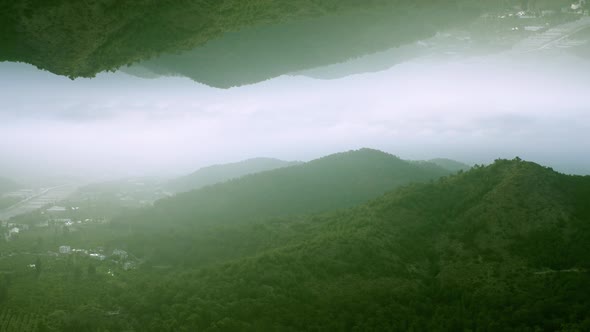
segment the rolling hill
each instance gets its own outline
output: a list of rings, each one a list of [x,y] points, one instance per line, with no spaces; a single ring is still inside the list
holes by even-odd
[[[456,3],[440,3],[424,2],[421,6],[411,2],[404,1],[390,2],[385,1],[383,6],[367,6],[336,14],[293,20],[276,24],[249,27],[242,30],[224,34],[222,37],[189,51],[176,54],[167,54],[139,63],[135,67],[160,75],[169,76],[183,76],[214,87],[225,88],[260,82],[285,74],[343,62],[365,55],[394,48],[393,53],[401,53],[399,46],[431,37],[440,31],[451,26],[456,26],[477,15],[477,10],[464,10]]]
[[[211,228],[169,227],[167,232],[158,233],[156,250],[169,249],[178,264],[161,264],[148,254],[142,256],[145,261],[138,270],[119,271],[111,261],[99,267],[103,273],[81,271],[80,261],[44,257],[43,263],[51,267],[36,277],[28,270],[21,272],[8,283],[0,279],[0,300],[14,323],[37,321],[38,330],[101,330],[305,331],[586,331],[590,329],[590,297],[590,260],[590,177],[564,175],[539,165],[517,159],[499,160],[488,166],[480,166],[430,182],[409,184],[355,207],[316,215],[263,219],[247,224]],[[314,163],[334,165],[335,160],[352,160],[374,166],[370,173],[375,173],[380,158],[394,164],[395,157],[372,150],[362,150],[325,157]],[[141,244],[145,232],[139,228],[132,237],[116,238],[131,231],[130,225],[120,228],[115,224],[108,227],[117,235],[110,240],[131,243],[134,235]],[[210,259],[199,266],[190,265],[196,254]],[[64,236],[89,236],[81,232]],[[40,300],[34,302],[22,300],[32,297]]]
[[[47,71],[72,78],[93,77],[100,72],[116,70],[125,66],[140,63],[143,68],[129,71],[143,77],[152,77],[156,75],[182,75],[209,85],[224,88],[257,82],[282,75],[341,62],[431,37],[438,31],[462,25],[486,12],[511,8],[528,2],[519,0],[499,0],[480,2],[461,0],[443,2],[431,0],[370,0],[362,1],[304,0],[290,1],[240,0],[216,1],[200,0],[155,2],[151,1],[120,2],[109,0],[84,1],[56,0],[0,1],[0,61],[25,62]],[[564,4],[561,0],[534,1],[534,9],[559,8]]]
[[[167,295],[159,300],[180,308],[187,303],[200,303],[178,312],[155,310],[149,316],[160,322],[176,320],[180,326],[202,329],[254,331],[378,331],[586,331],[590,326],[590,300],[586,295],[590,290],[590,207],[590,177],[566,176],[535,164],[516,160],[499,160],[487,167],[477,166],[468,172],[440,179],[434,183],[409,185],[354,209],[313,217],[293,219],[276,228],[278,233],[288,231],[298,234],[263,252],[185,275],[181,281],[172,274],[166,282]],[[181,321],[189,312],[200,319]],[[175,289],[183,289],[184,297],[176,295]],[[155,295],[157,287],[146,292]]]
[[[464,163],[450,159],[444,158],[435,158],[427,161],[437,165],[452,172],[466,171],[470,169],[472,167]]]
[[[300,162],[292,162],[269,158],[254,158],[238,162],[226,164],[214,165],[202,168],[193,173],[173,180],[168,183],[166,187],[173,192],[183,192],[198,189],[210,185],[223,182],[241,177],[247,175],[276,169],[300,164]]]
[[[4,1],[0,3],[0,61],[14,61],[25,62],[60,75],[71,77],[92,77],[101,71],[114,70],[125,65],[156,57],[165,53],[176,53],[189,50],[221,37],[225,34],[256,26],[265,26],[315,17],[327,17],[353,11],[380,8],[389,1],[369,0],[358,3],[352,1],[310,0],[286,1],[230,0],[221,2],[204,0],[151,2],[147,1],[136,1],[131,4],[108,0],[101,0],[81,3],[67,0],[40,1],[36,0],[25,0],[17,2]],[[432,6],[432,0],[424,1],[424,6]],[[404,1],[406,6],[411,1]]]
[[[186,193],[180,193],[174,197],[155,201],[153,209],[148,210],[141,218],[144,222],[149,221],[165,226],[170,223],[198,224],[243,223],[253,219],[260,218],[314,213],[352,206],[373,198],[404,184],[429,181],[452,173],[431,163],[415,164],[402,160],[397,157],[377,150],[362,149],[332,155],[294,166],[251,175]]]

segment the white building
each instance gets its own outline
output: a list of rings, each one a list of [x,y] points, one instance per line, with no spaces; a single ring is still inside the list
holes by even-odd
[[[66,218],[60,218],[56,219],[53,219],[54,224],[55,223],[62,224],[73,224],[72,219]]]
[[[10,228],[9,228],[7,233],[4,234],[5,240],[8,241],[15,237],[17,237],[20,232],[20,229],[17,227],[12,227]]]
[[[65,212],[67,209],[64,207],[58,206],[54,206],[46,210],[48,212]]]
[[[584,8],[586,5],[586,0],[579,0],[579,1],[572,3],[570,7],[572,9],[570,10],[576,11],[584,9]]]
[[[59,253],[64,254],[70,254],[71,250],[71,247],[69,246],[63,245],[59,247]]]
[[[122,261],[123,260],[127,259],[128,255],[129,254],[125,251],[120,249],[114,249],[112,255],[115,256],[119,257]]]
[[[93,258],[97,259],[101,261],[105,260],[106,256],[101,254],[95,253],[91,253],[88,255],[92,258]]]
[[[125,271],[129,270],[134,269],[136,268],[136,264],[133,262],[127,262],[123,264],[123,268]]]
[[[9,236],[16,235],[18,235],[20,233],[20,229],[17,227],[13,227],[9,229]]]

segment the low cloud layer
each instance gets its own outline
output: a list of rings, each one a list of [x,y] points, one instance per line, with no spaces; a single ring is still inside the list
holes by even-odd
[[[226,90],[213,89],[182,78],[138,79],[121,73],[100,75],[96,79],[71,81],[21,64],[0,63],[3,97],[0,101],[0,151],[6,172],[17,171],[109,175],[180,174],[211,163],[231,161],[258,156],[306,160],[326,154],[365,146],[379,148],[406,158],[448,157],[475,163],[488,162],[498,157],[519,156],[570,171],[590,170],[590,161],[586,155],[590,148],[590,101],[586,96],[590,88],[588,63],[573,58],[513,59],[494,56],[458,62],[413,61],[379,73],[357,75],[337,80],[326,81],[300,77],[282,77],[256,85]]]

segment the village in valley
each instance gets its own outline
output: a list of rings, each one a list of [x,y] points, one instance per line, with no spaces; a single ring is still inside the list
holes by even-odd
[[[579,38],[579,32],[590,28],[590,7],[586,0],[577,0],[560,7],[551,7],[542,6],[539,1],[525,1],[521,5],[495,12],[485,13],[477,20],[472,23],[469,30],[452,32],[452,34],[462,37],[472,44],[470,48],[477,53],[495,51],[507,51],[515,54],[542,51],[552,49],[563,49],[581,47],[589,41],[585,38]]]
[[[140,265],[142,261],[126,250],[116,247],[105,247],[98,242],[108,223],[107,218],[73,218],[73,216],[79,215],[80,207],[65,207],[55,205],[32,214],[40,219],[37,223],[29,224],[24,220],[17,219],[2,223],[3,240],[0,246],[0,274],[9,272],[15,261],[19,261],[21,268],[25,267],[34,272],[38,269],[39,262],[47,266],[54,266],[60,262],[69,262],[66,264],[87,266],[91,273],[101,273],[113,277],[120,271],[127,271],[135,269]]]
[[[144,192],[154,190],[151,187],[142,191],[135,189],[131,193],[123,191],[110,192],[106,200],[104,191],[79,188],[67,185],[46,189],[21,189],[4,195],[16,198],[17,203],[3,210],[5,214],[0,216],[0,274],[10,275],[16,272],[34,274],[41,270],[47,271],[70,270],[80,274],[84,269],[89,274],[101,274],[112,278],[123,272],[137,269],[143,262],[121,245],[106,243],[106,239],[112,238],[112,234],[118,232],[110,227],[111,218],[130,206],[148,205],[163,194],[157,192],[150,195]],[[134,182],[136,187],[143,187],[143,184]]]
[[[159,179],[141,178],[82,185],[69,183],[54,185],[32,189],[22,188],[0,194],[0,276],[23,275],[39,276],[42,272],[54,272],[58,275],[65,275],[75,280],[83,275],[90,277],[97,275],[112,278],[145,267],[146,253],[135,253],[128,249],[126,243],[116,241],[129,230],[113,225],[112,220],[126,212],[148,206],[155,201],[172,195]],[[467,56],[477,52],[500,52],[525,53],[558,49],[574,49],[584,47],[588,44],[590,27],[589,5],[586,0],[578,0],[558,9],[539,9],[533,1],[523,1],[524,5],[497,12],[485,14],[471,24],[470,29],[446,31],[407,47],[409,53],[417,57],[429,55]]]

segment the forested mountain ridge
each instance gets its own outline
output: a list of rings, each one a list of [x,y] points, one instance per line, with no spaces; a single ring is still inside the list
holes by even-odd
[[[246,160],[233,163],[214,165],[202,168],[188,175],[177,178],[169,182],[166,187],[175,192],[183,192],[198,189],[210,185],[223,182],[241,177],[247,175],[300,164],[302,162],[286,161],[270,158],[254,158]]]
[[[589,331],[590,287],[590,206],[590,177],[562,175],[537,164],[516,160],[498,160],[490,166],[475,166],[470,170],[427,183],[407,185],[356,207],[318,215],[261,220],[253,224],[232,226],[196,236],[190,246],[210,256],[208,264],[195,268],[190,265],[164,267],[150,263],[150,258],[136,271],[115,271],[115,276],[77,272],[75,260],[64,270],[48,258],[44,263],[53,267],[41,273],[38,283],[26,270],[15,275],[0,300],[16,315],[37,316],[41,326],[49,330],[69,331],[126,330],[166,331],[488,331]],[[159,237],[160,247],[171,247],[178,260],[192,261],[195,252],[177,244],[188,232],[201,233],[200,228],[174,228]],[[33,309],[27,294],[40,299]],[[218,251],[222,247],[227,251],[241,252],[241,256]]]
[[[92,77],[103,71],[113,71],[130,64],[147,61],[143,66],[156,75],[183,75],[212,86],[227,87],[257,82],[288,73],[335,63],[410,43],[433,36],[437,32],[479,17],[484,12],[511,8],[515,5],[529,6],[525,0],[499,0],[480,2],[461,0],[444,2],[429,0],[394,0],[338,1],[283,0],[277,1],[243,0],[214,1],[200,0],[176,1],[146,1],[122,2],[110,0],[79,1],[63,0],[21,0],[0,2],[0,61],[25,62],[56,74],[71,77]],[[537,9],[560,7],[564,3],[559,0],[534,1]],[[134,72],[143,72],[142,76],[151,76],[144,70],[130,70]],[[343,30],[347,38],[341,38]]]
[[[277,24],[249,27],[238,31],[227,33],[220,37],[192,50],[176,54],[164,54],[159,57],[137,63],[137,71],[167,76],[183,76],[214,87],[227,88],[264,81],[281,75],[343,62],[365,55],[394,48],[428,38],[449,27],[457,26],[478,15],[478,10],[468,5],[462,6],[456,2],[435,3],[430,1],[413,2],[403,1],[384,1],[381,6],[369,5],[344,12],[309,18],[303,18]],[[136,68],[132,67],[130,73]]]
[[[453,172],[463,171],[467,171],[472,167],[464,163],[452,159],[442,158],[434,158],[436,159],[431,159],[427,161]]]
[[[170,223],[201,224],[232,223],[240,223],[259,218],[317,213],[340,208],[350,207],[376,197],[401,185],[416,181],[428,181],[452,173],[431,163],[415,164],[383,152],[370,149],[362,149],[332,155],[311,161],[303,164],[250,175],[157,201],[154,206],[139,218],[144,223],[151,221],[166,226]]]
[[[590,246],[590,210],[585,203],[590,199],[590,177],[565,176],[529,162],[500,160],[490,166],[475,168],[469,172],[442,179],[432,184],[409,185],[355,209],[298,221],[298,227],[307,238],[217,268],[202,270],[178,282],[172,279],[166,287],[169,297],[161,300],[169,304],[208,298],[198,309],[198,317],[220,317],[217,321],[205,319],[188,326],[214,330],[353,331],[359,330],[416,331],[534,331],[584,331],[590,329],[590,320],[586,314],[590,306],[590,300],[585,296],[590,290],[589,260]],[[186,295],[182,301],[172,297],[181,286]],[[179,316],[162,313],[161,322]]]
[[[361,4],[349,1],[264,1],[250,0],[210,1],[202,0],[153,2],[149,1],[137,1],[129,3],[107,0],[84,2],[65,0],[44,1],[28,0],[16,2],[5,1],[0,4],[0,42],[1,48],[0,61],[15,61],[26,62],[54,73],[71,77],[91,77],[102,71],[113,70],[125,65],[157,56],[163,53],[173,53],[191,49],[220,37],[226,32],[237,31],[247,27],[268,25],[300,19],[333,15],[350,11],[381,7],[386,1],[365,1]]]

